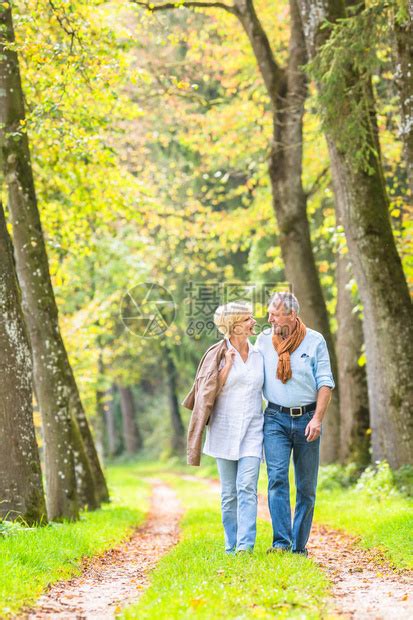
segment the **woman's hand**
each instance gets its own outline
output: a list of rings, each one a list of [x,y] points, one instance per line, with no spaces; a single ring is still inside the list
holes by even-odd
[[[226,351],[225,356],[225,365],[232,365],[236,355],[236,351],[234,349],[230,349]]]

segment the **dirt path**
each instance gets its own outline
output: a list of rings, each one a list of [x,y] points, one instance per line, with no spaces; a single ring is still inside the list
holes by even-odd
[[[135,531],[130,539],[118,547],[106,552],[102,556],[85,559],[82,564],[82,574],[68,581],[61,581],[55,584],[39,599],[35,608],[19,616],[20,620],[56,619],[61,620],[100,620],[113,619],[120,609],[137,600],[142,592],[148,584],[148,574],[164,554],[177,543],[179,535],[179,521],[183,511],[172,489],[160,481],[154,479],[149,481],[154,485],[149,515],[144,524]]]
[[[345,533],[314,523],[308,547],[309,556],[322,567],[333,584],[331,608],[334,615],[344,619],[359,620],[413,620],[413,571],[393,569],[383,555],[378,551],[363,550],[357,544],[357,539]],[[267,498],[260,494],[258,509],[259,518],[270,521]],[[204,480],[218,493],[221,485],[215,480]],[[200,477],[184,475],[184,479],[200,481]]]

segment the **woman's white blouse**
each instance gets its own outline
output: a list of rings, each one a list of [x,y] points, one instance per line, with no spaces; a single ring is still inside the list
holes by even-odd
[[[207,426],[206,437],[203,453],[213,457],[231,460],[237,460],[243,457],[250,456],[258,457],[263,461],[263,427],[264,419],[262,407],[262,390],[264,379],[264,371],[263,358],[260,352],[248,341],[249,352],[247,361],[245,363],[240,354],[226,337],[228,348],[236,350],[236,355],[225,384],[216,400]],[[224,366],[226,360],[223,359],[220,367]]]

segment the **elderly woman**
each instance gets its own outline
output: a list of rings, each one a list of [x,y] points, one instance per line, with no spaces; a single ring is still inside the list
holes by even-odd
[[[224,335],[227,348],[218,367],[218,380],[217,393],[207,427],[207,433],[203,453],[216,458],[221,484],[221,500],[222,518],[225,536],[225,549],[227,553],[253,551],[256,535],[257,497],[257,485],[260,465],[263,455],[263,431],[262,392],[264,377],[263,357],[249,341],[249,336],[253,335],[256,322],[252,315],[251,305],[247,302],[234,302],[218,307],[214,315],[214,322],[220,332]]]

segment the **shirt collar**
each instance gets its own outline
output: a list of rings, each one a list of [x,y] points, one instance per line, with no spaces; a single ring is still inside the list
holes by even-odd
[[[236,350],[238,352],[235,348],[230,341],[228,337],[225,337],[225,340],[227,344],[228,348]],[[249,354],[253,351],[255,350],[253,345],[252,344],[249,339],[247,339],[248,347],[249,350],[248,353]]]

